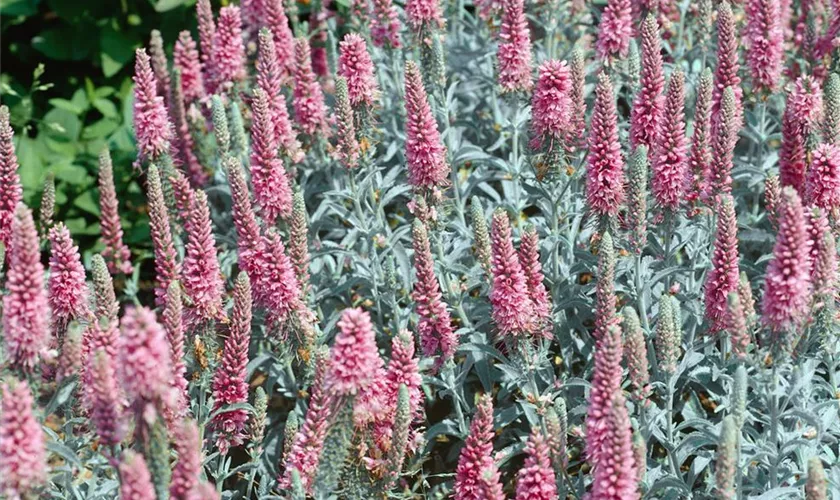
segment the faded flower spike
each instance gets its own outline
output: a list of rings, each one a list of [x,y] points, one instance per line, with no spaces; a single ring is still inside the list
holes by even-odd
[[[715,493],[718,499],[733,500],[736,498],[735,484],[739,466],[738,447],[739,435],[739,431],[732,416],[726,416],[723,420],[719,444],[717,449],[715,467]]]
[[[659,314],[656,327],[656,352],[660,370],[667,374],[673,374],[676,370],[679,358],[682,341],[681,325],[676,324],[675,317],[676,316],[675,309],[677,306],[675,299],[664,293],[659,300]]]
[[[130,250],[123,241],[123,231],[120,219],[118,200],[114,184],[113,167],[108,149],[103,149],[99,157],[99,181],[100,203],[100,229],[105,247],[102,254],[108,264],[109,271],[114,274],[121,273],[129,275],[134,271],[130,261],[131,255]]]
[[[648,148],[643,145],[639,145],[628,158],[629,170],[628,174],[626,223],[629,230],[628,240],[630,244],[630,250],[639,255],[647,244],[647,208],[648,186]]]

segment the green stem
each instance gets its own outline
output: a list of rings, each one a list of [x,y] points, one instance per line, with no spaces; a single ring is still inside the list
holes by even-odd
[[[770,409],[771,413],[770,417],[771,431],[770,437],[772,445],[776,452],[775,456],[770,458],[770,480],[772,488],[778,487],[778,467],[779,455],[778,437],[779,429],[779,414],[777,389],[778,383],[778,371],[777,364],[774,362],[771,374],[770,387]]]
[[[666,419],[666,434],[668,442],[668,453],[672,474],[678,478],[680,477],[679,470],[675,454],[676,444],[674,438],[673,416],[674,410],[673,411],[674,389],[674,377],[672,376],[668,383],[668,394]]]
[[[641,274],[641,266],[642,258],[641,254],[636,254],[634,262],[635,277],[636,283],[637,306],[642,325],[645,331],[650,331],[649,321],[647,315],[647,308],[644,290],[644,283]]]

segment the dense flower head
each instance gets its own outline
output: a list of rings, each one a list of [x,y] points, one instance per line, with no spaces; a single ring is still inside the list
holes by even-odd
[[[149,49],[152,69],[156,80],[157,88],[157,95],[162,96],[166,107],[170,108],[170,103],[171,81],[169,72],[167,56],[164,51],[162,35],[159,30],[153,29],[150,34]]]
[[[811,164],[806,177],[805,198],[809,203],[825,210],[829,210],[840,207],[840,147],[834,144],[822,143],[812,152]]]
[[[205,185],[208,179],[207,172],[198,157],[196,143],[193,133],[194,129],[198,130],[197,126],[192,123],[185,102],[183,92],[180,85],[181,79],[180,70],[175,69],[175,83],[171,94],[170,113],[176,133],[173,142],[174,146],[173,150],[176,154],[173,163],[181,168],[189,177],[189,181],[195,186],[199,187]],[[198,104],[191,105],[194,109]],[[196,109],[193,114],[199,114]],[[174,171],[181,173],[180,169]]]
[[[200,48],[200,56],[204,71],[205,85],[209,72],[209,62],[211,57],[212,47],[212,42],[216,29],[215,21],[210,0],[197,0],[196,5],[196,15],[198,27]]]
[[[736,93],[731,87],[727,87],[723,93],[719,113],[720,126],[715,129],[712,141],[712,159],[708,175],[704,184],[705,190],[704,194],[706,199],[713,203],[721,195],[731,193],[732,185],[732,172],[734,165],[734,151],[737,141],[739,126],[735,125],[736,115],[739,104],[737,100]]]
[[[291,315],[302,308],[301,294],[294,267],[287,253],[280,235],[275,230],[270,230],[266,235],[261,237],[261,241],[252,261],[248,261],[245,269],[249,276],[253,276],[252,287],[254,302],[268,310],[274,319],[282,323],[290,319]]]
[[[33,412],[34,399],[27,382],[10,379],[0,386],[0,493],[5,498],[13,499],[34,497],[37,488],[45,484],[47,480],[47,459],[44,434]]]
[[[534,305],[529,295],[528,280],[513,244],[509,217],[503,209],[498,209],[494,212],[491,227],[492,268],[493,280],[490,295],[493,320],[501,338],[529,335],[536,332],[537,320],[534,309]]]
[[[290,73],[281,71],[281,67],[278,61],[279,56],[276,48],[276,44],[270,32],[265,28],[259,32],[258,43],[258,58],[256,64],[257,78],[256,76],[257,87],[267,94],[269,110],[274,129],[275,140],[284,150],[286,155],[295,163],[301,161],[304,155],[289,116],[285,97],[281,90],[283,83]]]
[[[719,205],[719,209],[712,262],[712,267],[707,275],[705,287],[705,314],[708,321],[710,333],[715,333],[726,328],[727,324],[727,296],[731,293],[737,291],[739,280],[739,262],[737,228],[737,216],[735,209],[734,201],[730,195],[724,195]]]
[[[529,296],[533,305],[537,330],[533,333],[538,333],[547,338],[552,338],[552,303],[545,285],[541,263],[539,249],[540,243],[538,234],[533,226],[529,226],[522,233],[518,257],[526,277]]]
[[[772,90],[776,85],[781,74],[784,55],[783,45],[784,37],[782,19],[780,15],[780,0],[748,0],[745,7],[746,11],[747,23],[744,33],[744,38],[747,45],[747,61],[750,67],[753,84],[761,88]]]
[[[735,420],[732,416],[726,416],[723,420],[718,445],[716,452],[715,471],[715,494],[717,498],[728,500],[734,500],[736,497],[736,477],[738,473],[738,445],[740,429],[737,428]]]
[[[731,6],[727,0],[719,4],[717,21],[718,37],[717,64],[715,73],[714,88],[712,104],[712,135],[716,137],[718,126],[722,121],[719,116],[719,112],[724,92],[727,87],[731,87],[736,105],[733,111],[732,122],[725,126],[740,129],[742,121],[743,110],[741,104],[743,100],[743,92],[739,75],[740,66],[738,53],[740,41],[737,31],[736,22]]]
[[[615,97],[612,83],[608,74],[603,72],[599,74],[594,107],[591,118],[586,185],[587,202],[590,210],[600,216],[613,216],[617,214],[620,206],[624,200],[624,164],[618,134],[618,123]]]
[[[157,93],[157,82],[151,67],[150,59],[144,48],[136,50],[135,74],[133,78],[135,84],[134,93],[134,126],[139,155],[138,161],[153,161],[169,153],[171,141],[173,137],[172,129],[164,102],[164,98]]]
[[[213,36],[211,51],[211,79],[209,83],[213,93],[225,90],[229,87],[245,81],[247,77],[245,49],[242,34],[242,26],[239,6],[229,5],[220,9],[216,30]]]
[[[379,89],[372,60],[367,48],[364,38],[354,33],[348,33],[339,44],[340,50],[338,65],[338,74],[347,79],[348,94],[351,105],[355,108],[361,105],[372,107],[378,103],[379,95]]]
[[[503,497],[501,490],[500,475],[494,460],[493,441],[495,434],[493,420],[493,410],[492,397],[489,393],[479,398],[466,442],[460,453],[456,472],[454,500],[471,500],[490,499],[495,500]],[[486,495],[487,489],[498,493],[492,496]]]
[[[665,87],[665,82],[662,63],[661,42],[658,23],[653,14],[649,14],[644,20],[641,30],[641,39],[642,61],[640,88],[633,103],[630,130],[630,141],[632,146],[643,145],[648,146],[652,152],[656,152],[657,137],[663,116],[664,100],[663,91]]]
[[[807,149],[807,142],[811,133],[817,125],[820,119],[822,102],[819,88],[815,80],[806,75],[797,79],[793,89],[788,96],[782,120],[782,142],[779,151],[779,175],[782,186],[793,186],[801,197],[805,194],[806,184],[806,173],[808,168]]]
[[[419,320],[417,328],[424,357],[432,357],[440,353],[440,357],[437,361],[437,367],[453,356],[458,343],[458,339],[451,324],[451,318],[446,304],[443,299],[439,283],[434,271],[434,261],[426,227],[421,220],[415,220],[412,231],[414,252],[414,266],[416,273],[416,279],[412,295]]]
[[[569,63],[571,84],[569,95],[571,101],[570,120],[569,128],[566,134],[566,147],[568,151],[576,151],[579,147],[585,143],[586,122],[585,118],[586,112],[586,106],[584,92],[585,88],[586,68],[586,61],[583,50],[577,47],[572,52]]]
[[[329,371],[325,380],[326,387],[335,395],[347,396],[354,395],[365,389],[373,380],[373,376],[381,366],[382,362],[377,349],[374,332],[369,313],[357,308],[348,308],[343,313],[337,324],[339,330],[332,348],[329,363]]]
[[[294,106],[295,120],[302,132],[314,137],[319,135],[326,136],[328,132],[327,112],[324,100],[324,95],[312,67],[310,45],[308,39],[300,37],[295,40],[294,47],[295,62],[294,77]]]
[[[565,61],[550,60],[545,62],[540,66],[537,84],[532,99],[532,135],[531,148],[536,149],[550,149],[554,142],[563,141],[565,136],[572,121],[573,105],[571,94],[573,84],[568,66]]]
[[[168,287],[171,282],[178,279],[181,273],[180,264],[177,259],[177,253],[173,241],[169,215],[164,197],[161,179],[158,169],[153,164],[147,171],[147,193],[149,208],[150,227],[155,259],[156,284],[155,289],[156,304],[160,306],[164,305]]]
[[[666,104],[659,131],[653,163],[652,191],[659,205],[664,208],[671,210],[677,210],[686,197],[686,190],[689,178],[689,167],[687,155],[687,142],[685,134],[685,101],[684,76],[681,70],[675,69],[670,78],[668,85]]]
[[[707,67],[701,75],[696,86],[696,99],[694,110],[693,132],[690,156],[690,164],[692,179],[691,190],[687,198],[688,201],[695,202],[706,190],[705,183],[710,175],[712,158],[711,145],[711,110],[714,80],[711,72]]]
[[[183,307],[180,281],[173,281],[169,286],[165,306],[162,312],[162,325],[166,333],[169,348],[172,371],[172,386],[176,394],[173,398],[175,401],[173,414],[178,417],[182,417],[187,414],[189,403],[189,395],[186,366],[184,361],[185,351],[185,331],[183,319]]]
[[[226,171],[231,193],[232,217],[238,240],[238,256],[240,268],[252,275],[258,270],[259,257],[264,254],[265,244],[253,208],[250,191],[241,162],[233,156],[228,156],[223,159],[223,165]]]
[[[10,124],[9,110],[4,104],[0,109],[0,242],[8,249],[10,245],[14,215],[16,209],[22,198],[22,187],[18,172],[19,167],[14,145],[14,132]]]
[[[679,316],[679,305],[674,298],[664,293],[660,298],[659,303],[659,312],[656,327],[656,337],[655,341],[656,353],[659,369],[666,374],[673,374],[676,370],[679,358],[682,341],[682,334],[681,325],[677,319]]]
[[[825,213],[815,211],[810,214],[809,229],[811,244],[811,281],[813,285],[813,290],[817,300],[826,300],[826,296],[831,298],[836,291],[837,280],[838,258],[836,250],[836,243]]]
[[[415,33],[419,33],[425,26],[433,29],[443,27],[444,23],[440,0],[407,0],[405,7],[405,11],[408,23],[410,27]]]
[[[400,48],[401,45],[399,36],[401,28],[398,11],[391,0],[372,0],[372,4],[371,35],[373,44],[378,47],[385,47],[393,49]]]
[[[642,252],[647,242],[648,180],[649,163],[648,156],[648,148],[643,145],[636,147],[628,159],[627,200],[627,210],[624,221],[629,230],[628,238],[631,250],[638,255]]]
[[[773,251],[773,258],[766,269],[765,288],[762,306],[762,315],[764,323],[774,334],[773,346],[783,352],[790,349],[792,332],[803,320],[807,312],[810,296],[809,266],[803,264],[809,261],[810,246],[805,218],[800,198],[792,188],[788,187],[783,189],[777,215],[779,227]]]
[[[595,363],[588,402],[586,420],[586,457],[596,470],[609,452],[605,447],[609,434],[609,419],[611,412],[611,403],[613,396],[621,392],[623,346],[621,326],[614,323],[609,325],[596,342],[595,351]]]
[[[450,167],[446,160],[446,149],[442,143],[438,127],[430,106],[419,68],[412,60],[406,63],[405,72],[406,140],[405,153],[410,184],[418,188],[426,188],[441,187],[447,184]]]
[[[823,90],[823,135],[823,141],[830,144],[839,145],[840,137],[840,77],[837,73],[831,72],[826,80]]]
[[[121,395],[116,377],[116,370],[113,357],[104,349],[100,349],[92,353],[87,363],[85,378],[89,384],[85,405],[100,441],[103,445],[110,446],[117,444],[121,441],[125,428],[122,412],[122,401],[118,400]]]
[[[778,229],[777,219],[776,214],[781,195],[781,186],[779,177],[776,175],[768,175],[765,180],[764,186],[765,190],[764,193],[765,209],[767,218],[774,229]]]
[[[727,329],[733,353],[737,358],[742,360],[746,358],[747,352],[751,339],[748,322],[747,313],[737,292],[731,292],[727,297]]]
[[[229,405],[248,402],[247,366],[251,332],[252,308],[251,284],[247,274],[241,272],[235,284],[233,299],[233,309],[229,326],[230,332],[225,342],[221,361],[213,381],[214,411]],[[221,453],[227,453],[229,447],[241,445],[245,436],[244,432],[248,414],[245,410],[239,409],[218,414],[211,422],[211,426],[216,432],[216,442]]]
[[[608,500],[631,500],[640,498],[637,481],[637,467],[635,463],[632,442],[632,431],[629,417],[625,404],[625,397],[618,391],[612,394],[606,405],[604,421],[602,458],[595,467],[591,495],[591,499]]]
[[[170,353],[165,332],[158,322],[154,312],[142,306],[127,309],[120,323],[118,375],[129,401],[135,405],[162,400],[167,403],[170,396],[169,385],[171,381],[171,370]]]
[[[650,377],[647,347],[644,330],[642,329],[638,315],[633,307],[628,306],[623,309],[624,351],[624,355],[628,371],[628,378],[635,389],[635,394],[642,399],[649,389],[648,385]]]
[[[129,275],[134,271],[130,261],[131,251],[123,241],[123,231],[119,214],[119,206],[114,184],[113,171],[113,166],[109,152],[107,148],[100,153],[99,162],[100,222],[100,229],[105,247],[102,254],[107,262],[110,272]]]
[[[141,455],[129,449],[124,452],[119,468],[120,482],[120,498],[123,500],[155,500],[156,496],[152,481],[152,478],[145,460]]]
[[[197,100],[204,98],[205,94],[203,76],[201,70],[201,64],[196,43],[187,29],[180,33],[173,50],[173,59],[174,67],[180,72],[181,84],[181,90],[183,94],[186,106]]]
[[[51,250],[50,259],[50,275],[48,283],[48,298],[54,322],[62,328],[71,320],[87,319],[91,313],[88,302],[88,290],[85,280],[85,273],[78,247],[74,244],[69,231],[63,223],[58,223],[49,231],[49,237]]]
[[[532,55],[530,33],[527,20],[525,16],[523,0],[503,0],[502,18],[497,56],[498,62],[498,82],[502,93],[513,92],[528,92],[533,88],[532,73]]]
[[[552,500],[558,497],[555,482],[555,474],[551,464],[549,448],[546,439],[541,430],[537,427],[532,432],[525,447],[526,458],[523,467],[517,475],[516,500]]]
[[[423,407],[422,379],[419,371],[418,360],[415,355],[415,347],[413,338],[408,331],[403,331],[392,338],[392,350],[385,377],[386,385],[384,393],[386,399],[393,408],[396,401],[397,394],[401,385],[405,386],[409,392],[409,403],[414,421],[422,419]]]
[[[308,244],[309,246],[309,228],[305,201],[302,191],[296,191],[293,196],[293,208],[292,215],[289,225],[289,246],[288,251],[290,260],[292,261],[301,291],[301,295],[305,298],[308,294],[310,274],[309,273],[310,258]]]
[[[264,89],[259,88],[254,91],[254,97],[252,105],[251,150],[250,158],[251,176],[255,198],[260,207],[263,220],[269,224],[273,224],[279,217],[285,219],[291,215],[292,205],[292,192],[283,162],[277,155],[279,145],[277,139],[269,95]]]
[[[598,27],[597,54],[600,59],[606,60],[614,58],[622,58],[626,56],[633,36],[632,6],[630,0],[609,0],[601,16],[600,23]]]
[[[39,241],[31,211],[20,203],[12,222],[10,245],[8,251],[8,269],[6,277],[6,288],[8,292],[3,298],[3,323],[5,356],[14,368],[30,373],[36,366],[44,350],[48,347],[50,314],[47,293],[44,280],[44,268],[40,259]]]
[[[592,336],[597,340],[602,337],[611,326],[618,324],[619,320],[617,314],[617,300],[615,292],[615,274],[616,258],[613,240],[609,232],[605,232],[601,238],[598,249],[598,258],[595,309],[595,328]]]
[[[354,123],[354,111],[351,105],[348,93],[347,84],[347,80],[343,76],[338,76],[335,80],[335,98],[334,113],[336,117],[337,132],[336,130],[337,141],[334,154],[341,164],[350,169],[354,168],[358,165],[358,161],[360,153],[360,148]]]
[[[202,470],[202,464],[201,441],[198,427],[193,420],[185,419],[174,430],[173,442],[178,458],[173,468],[169,492],[171,500],[189,500],[189,494],[199,483]]]
[[[283,0],[263,0],[264,4],[265,24],[270,31],[277,51],[276,56],[280,71],[280,76],[281,80],[285,80],[289,78],[294,71],[295,63],[294,48],[295,42],[285,10]]]

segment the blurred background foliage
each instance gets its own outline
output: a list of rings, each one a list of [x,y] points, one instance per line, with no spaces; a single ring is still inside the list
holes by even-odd
[[[131,124],[132,82],[135,49],[148,44],[149,34],[153,28],[161,31],[169,51],[179,31],[186,29],[195,30],[195,0],[109,0],[90,2],[75,0],[1,0],[0,5],[0,100],[10,108],[26,203],[33,207],[39,207],[44,183],[50,172],[56,177],[56,220],[65,220],[87,259],[99,249],[97,155],[107,144],[114,158],[116,182],[127,243],[137,250],[149,248],[149,230],[139,176],[131,169],[136,152]]]

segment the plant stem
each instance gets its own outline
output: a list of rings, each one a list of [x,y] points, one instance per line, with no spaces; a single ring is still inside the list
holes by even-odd
[[[778,487],[778,471],[779,451],[778,440],[779,414],[777,388],[778,384],[778,370],[777,365],[774,361],[771,374],[770,387],[770,409],[771,413],[770,417],[771,431],[770,439],[777,454],[770,459],[770,480],[772,488]]]

